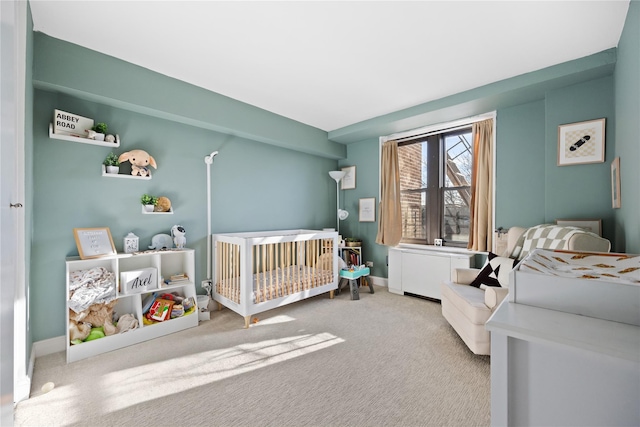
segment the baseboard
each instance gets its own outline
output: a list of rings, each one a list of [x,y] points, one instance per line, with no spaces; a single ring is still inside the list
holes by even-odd
[[[67,350],[66,349],[66,336],[59,336],[49,339],[43,340],[33,343],[32,350],[32,357],[38,357],[47,355]]]
[[[15,387],[13,395],[14,403],[15,404],[30,397],[31,381],[33,374],[33,370],[35,362],[35,356],[33,351],[32,351],[27,369],[27,373],[24,377],[20,378],[15,381]]]
[[[373,276],[369,276],[368,278],[374,285],[379,286],[388,287],[388,279],[383,277]]]

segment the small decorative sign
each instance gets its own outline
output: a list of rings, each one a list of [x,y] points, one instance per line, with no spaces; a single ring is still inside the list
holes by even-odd
[[[341,183],[341,190],[352,189],[356,189],[356,166],[349,166],[344,168],[343,166],[342,171],[346,172],[346,175],[342,178]]]
[[[359,222],[375,222],[375,198],[361,198],[359,201]]]
[[[115,255],[116,251],[110,232],[109,228],[104,227],[102,228],[74,228],[74,235],[80,258],[83,259],[97,258],[102,256]]]
[[[134,294],[143,292],[148,290],[157,289],[158,287],[157,269],[152,267],[134,270],[123,272],[121,272],[120,279],[120,290],[125,294]]]
[[[88,136],[86,130],[91,130],[94,125],[94,120],[70,113],[55,109],[54,112],[54,134],[68,135],[85,138]]]

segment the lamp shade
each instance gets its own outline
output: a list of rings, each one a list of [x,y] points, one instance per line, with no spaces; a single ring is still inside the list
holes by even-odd
[[[346,174],[348,172],[344,171],[329,171],[329,175],[336,181],[336,183],[340,181]]]

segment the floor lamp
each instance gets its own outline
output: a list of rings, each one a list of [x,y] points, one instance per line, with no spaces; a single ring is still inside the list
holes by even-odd
[[[339,226],[340,220],[344,220],[348,217],[349,213],[345,210],[340,209],[339,204],[339,183],[342,178],[346,175],[347,171],[330,171],[329,174],[336,182],[337,212],[337,231],[339,235]]]

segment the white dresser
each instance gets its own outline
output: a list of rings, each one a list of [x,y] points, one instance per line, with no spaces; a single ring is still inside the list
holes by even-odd
[[[607,268],[607,272],[622,273],[621,268],[609,268],[617,263],[638,263],[634,256],[627,261],[619,254],[590,254],[586,257],[574,257],[575,253],[567,253],[535,250],[511,272],[509,296],[485,324],[491,335],[491,426],[543,425],[548,426],[640,426],[640,285],[632,281],[609,282],[603,279],[562,277],[568,271],[583,271],[587,268]],[[524,269],[526,263],[535,261],[540,254],[545,255],[548,265],[558,260],[561,267],[553,269],[558,275],[544,274],[541,268],[544,262],[531,263],[538,270]]]
[[[440,283],[451,279],[452,270],[456,268],[469,268],[474,266],[474,253],[460,251],[460,252],[449,251],[444,248],[436,248],[426,247],[425,249],[409,247],[395,247],[389,249],[389,291],[398,294],[412,294],[437,300],[441,299]]]

